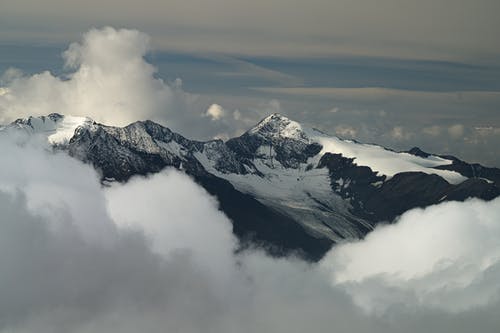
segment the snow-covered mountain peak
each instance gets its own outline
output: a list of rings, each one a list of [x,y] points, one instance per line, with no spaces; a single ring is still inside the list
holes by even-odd
[[[439,156],[426,153],[418,148],[413,148],[406,152],[398,152],[376,145],[341,139],[302,125],[279,114],[272,114],[242,135],[225,141],[194,141],[150,120],[133,122],[124,128],[95,123],[89,118],[51,114],[47,116],[20,119],[0,129],[8,129],[24,131],[49,142],[59,151],[66,151],[69,155],[94,166],[102,176],[103,184],[113,181],[126,181],[135,175],[145,175],[158,172],[167,167],[177,168],[190,175],[211,194],[217,196],[221,208],[234,223],[235,233],[243,239],[250,237],[289,249],[299,249],[316,258],[325,253],[331,243],[365,236],[379,221],[389,221],[411,208],[428,206],[439,202],[477,197],[489,200],[500,195],[500,170],[469,164],[451,156]]]
[[[57,113],[53,113],[46,116],[39,116],[35,117],[31,116],[26,118],[21,118],[11,123],[9,127],[20,128],[35,134],[46,135],[49,143],[55,145],[67,144],[74,134],[76,129],[81,126],[89,126],[95,122],[89,117],[82,117],[67,115],[62,115]]]
[[[53,122],[51,123],[56,123],[60,121],[64,118],[64,115],[62,115],[58,113],[52,113],[46,116],[31,116],[24,118],[20,118],[16,120],[12,123],[12,125],[16,124],[20,126],[29,126],[35,129],[39,127],[43,124]]]
[[[247,132],[247,134],[260,136],[269,139],[285,138],[298,140],[303,141],[308,141],[309,139],[306,133],[306,131],[301,124],[290,119],[278,113],[275,113],[265,118],[254,127]]]

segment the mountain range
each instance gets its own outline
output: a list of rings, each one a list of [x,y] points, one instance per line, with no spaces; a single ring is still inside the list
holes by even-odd
[[[476,163],[468,163],[455,157],[429,154],[416,147],[401,153],[376,145],[341,139],[302,125],[279,114],[270,115],[242,135],[225,141],[219,140],[201,141],[191,140],[153,121],[138,121],[124,127],[116,127],[100,124],[89,118],[51,114],[47,116],[23,118],[3,127],[1,131],[18,130],[45,136],[53,149],[65,151],[71,156],[94,166],[99,173],[104,186],[114,182],[125,182],[135,175],[148,175],[170,167],[184,172],[218,200],[220,208],[232,221],[234,232],[245,246],[262,246],[275,255],[294,253],[310,260],[319,260],[335,243],[363,237],[381,223],[390,223],[407,210],[418,207],[424,207],[447,201],[462,201],[472,197],[490,200],[500,195],[500,169],[486,167]]]

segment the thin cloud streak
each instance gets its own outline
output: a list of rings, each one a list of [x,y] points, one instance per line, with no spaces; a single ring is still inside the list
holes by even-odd
[[[255,87],[251,89],[259,91],[277,94],[311,96],[320,96],[338,99],[354,99],[364,101],[370,101],[393,98],[397,97],[402,98],[406,98],[425,99],[430,100],[435,99],[456,99],[464,101],[474,101],[483,100],[495,101],[500,100],[500,91],[448,91],[444,92],[438,91],[421,91],[402,89],[396,89],[377,87],[343,88],[332,87]]]

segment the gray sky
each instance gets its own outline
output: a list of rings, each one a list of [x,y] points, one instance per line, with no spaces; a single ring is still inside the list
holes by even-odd
[[[468,1],[398,1],[394,0],[370,1],[237,1],[219,0],[155,1],[127,2],[121,1],[3,0],[0,4],[0,73],[14,66],[31,75],[48,69],[57,76],[66,73],[61,53],[72,42],[80,41],[82,35],[92,27],[112,26],[138,29],[151,37],[152,52],[147,55],[147,60],[158,68],[158,76],[171,83],[180,77],[184,91],[197,96],[196,108],[205,110],[215,102],[231,113],[237,111],[245,116],[246,122],[211,123],[209,127],[189,121],[175,128],[177,121],[169,117],[165,122],[184,134],[200,138],[238,134],[267,113],[278,111],[330,133],[385,145],[397,149],[407,149],[417,145],[428,151],[445,154],[452,153],[468,160],[500,167],[496,146],[500,141],[500,45],[497,41],[500,25],[497,14],[500,10],[500,2],[492,0]]]
[[[309,1],[283,0],[266,1],[202,0],[166,1],[145,0],[140,2],[113,0],[98,1],[94,0],[85,1],[47,0],[42,1],[24,0],[3,0],[0,6],[0,39],[5,40],[26,40],[69,41],[92,26],[113,25],[139,29],[153,36],[156,45],[163,48],[205,52],[222,52],[226,53],[305,56],[338,54],[462,60],[467,59],[494,60],[500,51],[497,35],[499,26],[497,14],[500,9],[499,1],[491,0],[468,1],[462,0],[424,0],[420,1],[394,0],[367,1],[337,0],[333,1],[315,0]]]

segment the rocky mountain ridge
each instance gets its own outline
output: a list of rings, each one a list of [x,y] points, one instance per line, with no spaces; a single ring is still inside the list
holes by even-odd
[[[337,138],[303,126],[279,114],[270,115],[241,136],[226,141],[216,140],[204,142],[188,139],[152,121],[139,121],[122,128],[99,124],[89,119],[52,114],[46,117],[34,117],[18,120],[7,127],[36,132],[44,131],[53,146],[84,162],[92,164],[102,175],[103,181],[127,181],[131,176],[156,173],[169,166],[185,172],[218,199],[221,208],[233,222],[234,233],[248,244],[257,242],[267,247],[270,252],[280,254],[295,251],[312,260],[320,258],[332,244],[348,239],[363,237],[379,223],[393,220],[408,209],[427,206],[449,200],[464,200],[471,196],[490,200],[500,195],[500,170],[467,163],[451,156],[436,156],[414,148],[406,152],[396,152],[380,147]]]

